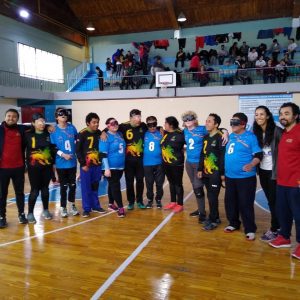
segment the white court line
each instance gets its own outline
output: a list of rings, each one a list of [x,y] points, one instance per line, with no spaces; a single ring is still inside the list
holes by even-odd
[[[256,201],[254,202],[256,206],[257,206],[261,209],[268,213],[270,213],[270,211],[266,209],[257,202]],[[261,191],[263,190],[261,189],[260,189],[256,191],[256,194]]]
[[[116,212],[114,211],[112,211],[105,214],[101,215],[97,217],[91,218],[87,220],[74,224],[60,228],[50,231],[39,234],[38,234],[24,238],[1,244],[0,243],[0,248],[3,247],[21,242],[44,236],[54,233],[58,232],[71,228],[87,223],[95,220],[106,216],[112,214]]]
[[[118,268],[104,283],[94,294],[91,298],[91,300],[95,300],[100,298],[103,294],[117,278],[129,265],[140,253],[148,244],[155,236],[170,220],[174,215],[174,212],[172,212],[151,232],[148,236],[132,253]],[[184,198],[184,202],[193,194],[193,190]]]

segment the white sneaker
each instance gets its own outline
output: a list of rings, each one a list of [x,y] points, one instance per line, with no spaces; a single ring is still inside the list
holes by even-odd
[[[76,206],[74,204],[70,207],[70,211],[73,216],[75,216],[79,215],[79,212]]]
[[[68,217],[68,213],[67,208],[61,207],[60,210],[60,214],[62,218],[64,218]]]
[[[251,232],[250,232],[246,234],[246,239],[249,241],[254,241],[255,239],[255,233]]]

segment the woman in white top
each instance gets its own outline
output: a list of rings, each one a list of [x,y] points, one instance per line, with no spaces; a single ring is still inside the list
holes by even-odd
[[[271,228],[261,236],[261,241],[269,242],[276,238],[278,233],[278,229],[280,228],[278,220],[276,216],[276,180],[277,158],[278,146],[282,133],[282,129],[275,124],[273,116],[269,109],[265,106],[258,106],[255,111],[255,120],[253,124],[253,131],[257,138],[260,146],[263,150],[263,158],[260,163],[258,170],[261,185],[268,201],[271,215]]]

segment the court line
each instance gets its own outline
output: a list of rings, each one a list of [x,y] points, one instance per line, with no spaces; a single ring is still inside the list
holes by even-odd
[[[257,206],[264,211],[270,213],[270,211],[266,209],[262,206],[255,200],[255,202],[254,202],[256,206]],[[261,191],[263,190],[261,189],[260,189],[256,191],[256,194]]]
[[[172,212],[171,212],[147,237],[132,253],[116,270],[100,287],[94,294],[91,298],[91,300],[95,300],[100,298],[103,294],[112,284],[122,273],[132,262],[148,244],[156,235],[171,219],[174,215],[176,213]],[[191,191],[184,199],[184,202],[195,192]]]
[[[54,233],[58,232],[71,228],[84,224],[109,215],[115,213],[115,211],[112,211],[105,214],[95,217],[89,219],[78,223],[67,226],[53,230],[39,234],[38,234],[24,238],[1,244],[0,243],[0,248],[6,246],[29,240],[36,238],[41,237]]]

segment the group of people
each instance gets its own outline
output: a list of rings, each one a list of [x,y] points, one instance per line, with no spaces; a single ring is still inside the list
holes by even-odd
[[[179,213],[184,209],[184,192],[183,181],[184,165],[192,185],[198,208],[189,215],[198,218],[206,231],[216,229],[221,222],[219,212],[219,195],[221,187],[225,187],[225,212],[229,223],[224,230],[227,234],[239,230],[242,222],[246,239],[251,241],[255,239],[256,230],[254,204],[258,174],[270,208],[271,216],[271,226],[260,238],[276,248],[291,247],[291,230],[294,219],[296,226],[296,239],[299,244],[292,255],[300,259],[300,139],[299,108],[296,104],[289,102],[281,106],[279,112],[279,120],[283,128],[277,126],[269,109],[264,106],[256,107],[253,131],[245,130],[248,120],[246,115],[240,112],[233,114],[230,123],[232,132],[229,136],[227,130],[220,128],[221,120],[219,115],[212,113],[207,117],[205,126],[199,125],[196,113],[190,110],[182,114],[184,129],[180,130],[178,118],[170,116],[165,119],[164,128],[160,127],[155,116],[147,116],[145,124],[141,119],[141,111],[137,109],[130,110],[130,118],[128,122],[119,124],[112,116],[105,121],[106,127],[103,131],[99,130],[100,117],[95,113],[89,113],[85,119],[86,127],[78,133],[75,127],[68,122],[68,111],[63,108],[58,108],[55,113],[57,124],[53,126],[47,126],[43,114],[33,114],[31,128],[16,124],[20,115],[16,110],[10,109],[6,112],[4,121],[0,127],[0,228],[6,227],[6,203],[9,182],[12,178],[18,209],[19,223],[37,223],[33,213],[36,200],[40,191],[43,205],[43,217],[50,220],[52,216],[48,208],[49,198],[49,183],[53,175],[53,165],[55,165],[60,185],[61,199],[60,217],[66,217],[70,214],[80,215],[75,203],[77,160],[80,166],[80,181],[82,193],[82,217],[89,217],[91,212],[106,213],[99,202],[98,193],[99,184],[102,174],[108,180],[108,210],[115,211],[119,217],[125,217],[125,210],[123,205],[120,181],[124,171],[128,205],[126,210],[134,210],[135,204],[141,209],[156,207]],[[24,212],[24,182],[25,160],[31,188],[29,198],[27,218]],[[168,180],[170,193],[170,202],[163,205],[162,201],[164,192],[163,187],[166,175]],[[205,208],[205,188],[209,206],[209,214]],[[147,203],[143,201],[145,179]],[[186,144],[186,160],[183,152]],[[70,211],[67,207],[67,199],[70,203]]]

